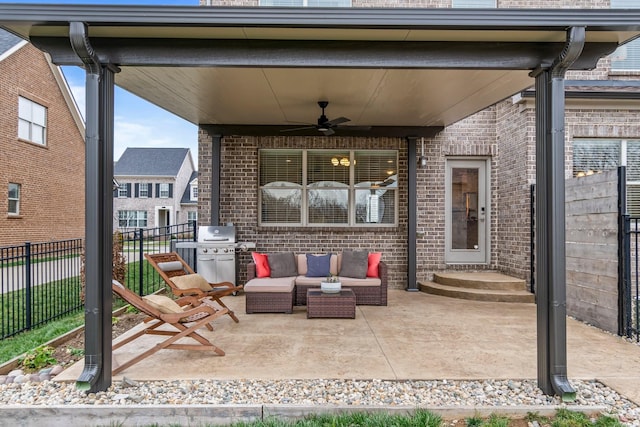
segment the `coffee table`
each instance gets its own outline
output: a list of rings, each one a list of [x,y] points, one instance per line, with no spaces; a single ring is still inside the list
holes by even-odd
[[[324,293],[318,288],[312,288],[307,290],[307,318],[355,318],[355,314],[356,298],[354,292],[348,288],[344,288],[338,293]]]

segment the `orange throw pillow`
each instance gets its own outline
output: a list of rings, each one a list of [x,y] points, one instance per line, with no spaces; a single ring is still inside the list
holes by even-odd
[[[378,269],[382,254],[380,252],[368,253],[368,262],[367,277],[371,277],[378,278],[379,276],[379,269]]]
[[[256,264],[256,274],[258,278],[270,277],[271,273],[270,267],[268,261],[267,254],[261,254],[256,252],[252,252],[252,256],[255,264]]]

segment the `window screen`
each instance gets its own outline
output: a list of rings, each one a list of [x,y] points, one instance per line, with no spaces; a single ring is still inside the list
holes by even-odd
[[[623,71],[640,71],[640,39],[638,39],[619,47],[611,56],[611,66],[612,70]],[[640,8],[640,0],[611,0],[611,8],[614,9],[631,8],[635,9]]]
[[[260,0],[259,4],[261,6],[298,7],[351,7],[351,0]]]
[[[496,0],[452,0],[452,8],[496,8]]]
[[[301,216],[302,204],[302,150],[261,150],[259,156],[260,167],[259,178],[261,214],[261,222],[273,224],[298,224],[302,222]]]

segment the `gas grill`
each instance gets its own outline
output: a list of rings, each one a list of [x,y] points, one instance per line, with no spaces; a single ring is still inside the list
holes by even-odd
[[[241,251],[245,251],[255,248],[255,243],[251,242],[236,242],[236,231],[234,225],[227,225],[223,226],[200,226],[198,229],[197,256],[197,272],[205,278],[210,283],[230,282],[236,285],[236,250]]]

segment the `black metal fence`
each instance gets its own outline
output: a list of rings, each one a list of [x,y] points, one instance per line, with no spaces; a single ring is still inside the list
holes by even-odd
[[[191,266],[195,267],[195,256],[196,226],[195,222],[152,228],[121,231],[122,252],[127,264],[127,273],[125,281],[126,286],[141,295],[146,295],[163,288],[165,284],[153,268],[149,266],[144,257],[144,253],[160,253],[174,251],[178,252]]]
[[[621,334],[640,342],[640,261],[639,257],[640,241],[640,218],[633,218],[628,215],[622,215],[623,228],[621,246],[621,257],[620,262],[622,266],[621,282],[619,287],[622,297],[620,307],[620,319],[622,326]]]
[[[40,243],[27,242],[23,245],[0,248],[0,307],[1,311],[0,328],[0,340],[82,309],[80,272],[82,264],[83,239],[68,240]]]
[[[0,340],[10,337],[72,313],[80,312],[83,308],[81,271],[82,267],[83,239],[68,240],[39,243],[26,243],[18,246],[0,247]],[[125,285],[142,295],[152,293],[165,286],[163,281],[144,259],[144,253],[155,253],[177,251],[190,265],[195,266],[195,257],[196,223],[188,223],[148,229],[137,229],[120,232],[122,249],[121,253],[126,264]]]

